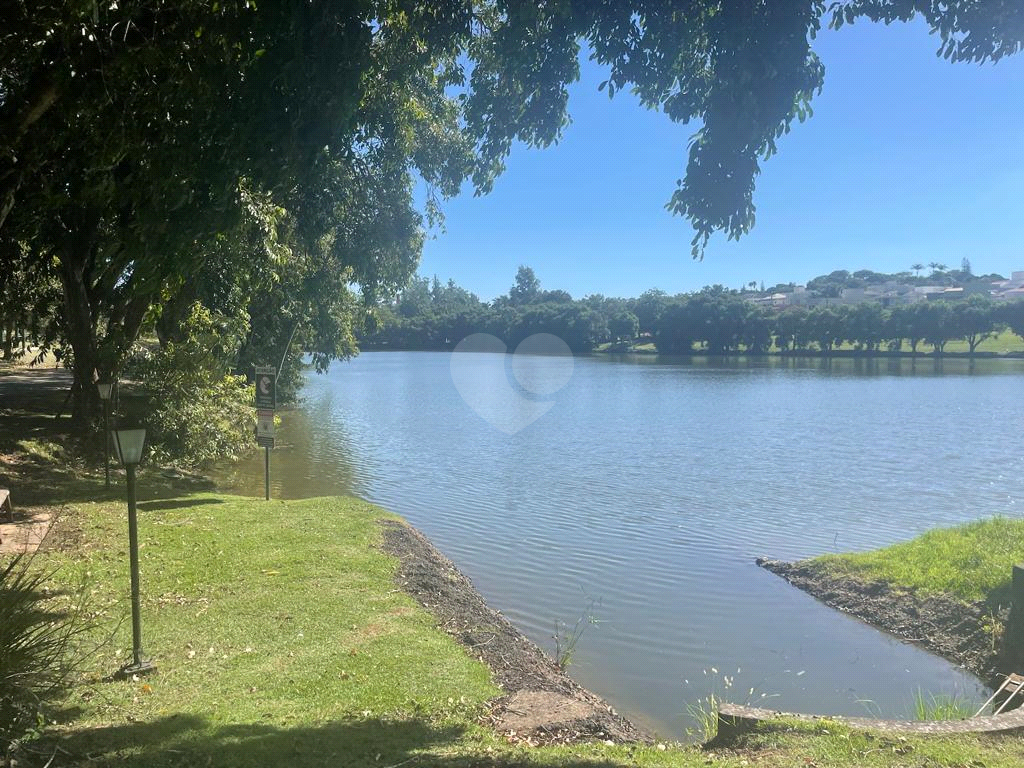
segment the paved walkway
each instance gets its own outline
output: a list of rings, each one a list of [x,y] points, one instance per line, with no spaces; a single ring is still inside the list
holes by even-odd
[[[23,495],[9,477],[5,480],[3,446],[7,441],[15,442],[38,433],[52,434],[54,428],[52,418],[71,386],[73,379],[70,371],[50,365],[31,368],[0,368],[0,430],[5,433],[0,435],[0,486],[10,489],[15,513],[15,523],[8,522],[6,510],[0,517],[0,553],[32,552],[37,549],[50,528],[53,513],[52,509],[25,506]]]
[[[70,390],[73,380],[71,372],[62,368],[39,367],[35,368],[27,368],[0,369],[0,408],[10,407],[15,403],[21,404],[37,400],[43,397],[52,397],[55,392],[66,392]]]
[[[38,548],[49,531],[52,520],[52,513],[48,511],[36,511],[26,517],[20,519],[16,516],[16,523],[0,522],[0,554],[32,553]]]

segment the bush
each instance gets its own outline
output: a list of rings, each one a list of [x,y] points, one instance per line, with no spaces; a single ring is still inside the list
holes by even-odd
[[[88,628],[82,620],[81,604],[68,611],[58,611],[51,608],[54,595],[43,586],[48,574],[31,568],[20,554],[0,569],[0,753],[8,764],[13,760],[12,754],[19,743],[39,729],[44,721],[43,708],[47,701],[60,693],[73,667],[69,645],[71,638]]]
[[[221,459],[234,459],[254,446],[255,412],[253,408],[254,392],[244,376],[230,375],[226,361],[232,358],[240,340],[239,329],[225,318],[196,304],[179,331],[180,340],[167,342],[164,346],[148,350],[133,361],[131,370],[140,380],[146,392],[146,402],[143,412],[149,446],[154,460],[160,463],[174,463],[189,466],[204,466]]]

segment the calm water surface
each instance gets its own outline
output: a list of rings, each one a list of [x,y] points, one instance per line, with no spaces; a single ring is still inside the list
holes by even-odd
[[[469,407],[452,381],[451,354],[377,352],[334,367],[326,376],[309,375],[302,410],[284,413],[279,447],[272,456],[274,495],[287,498],[352,493],[398,512],[423,531],[470,576],[485,597],[541,646],[553,650],[553,624],[592,615],[573,657],[572,674],[623,712],[666,735],[683,736],[689,724],[687,705],[711,693],[786,710],[861,715],[912,716],[914,692],[947,693],[980,702],[985,694],[975,679],[942,661],[824,606],[753,564],[756,556],[793,559],[891,544],[932,528],[998,514],[1016,517],[1024,513],[1024,361],[983,361],[971,372],[964,361],[933,362],[782,360],[668,362],[648,357],[576,357],[566,386],[546,397],[533,396],[564,382],[565,358],[477,355],[460,382],[495,393],[487,408],[504,408],[511,418],[548,401],[551,409],[521,430],[508,435]],[[234,469],[225,481],[252,495],[263,494],[261,457]]]

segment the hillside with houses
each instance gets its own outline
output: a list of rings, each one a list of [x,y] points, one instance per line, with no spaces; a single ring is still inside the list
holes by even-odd
[[[1015,301],[1024,298],[1024,271],[1013,271],[1009,279],[996,274],[977,276],[971,275],[968,263],[964,269],[952,271],[934,270],[926,277],[917,277],[907,273],[892,275],[863,270],[852,273],[842,270],[815,278],[804,285],[779,285],[767,290],[743,292],[744,297],[756,305],[777,309],[799,306],[805,307],[855,305],[866,302],[878,302],[884,307],[908,305],[931,300],[958,300],[971,295],[980,295],[995,301]]]

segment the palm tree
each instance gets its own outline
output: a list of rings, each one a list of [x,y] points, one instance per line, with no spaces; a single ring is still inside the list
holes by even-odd
[[[919,276],[919,272],[925,267],[922,263],[913,263],[910,267],[915,273],[915,277]]]

